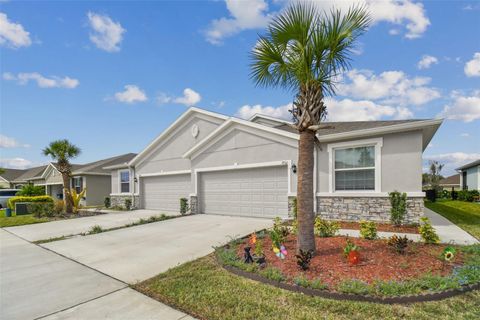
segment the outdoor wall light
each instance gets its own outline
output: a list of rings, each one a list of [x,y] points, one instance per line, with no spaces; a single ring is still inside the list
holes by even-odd
[[[134,177],[134,182],[137,183],[138,181],[137,177]]]
[[[297,167],[294,163],[291,167],[292,172],[293,172],[295,175],[297,171]]]

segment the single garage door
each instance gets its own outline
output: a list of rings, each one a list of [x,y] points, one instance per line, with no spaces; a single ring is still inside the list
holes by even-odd
[[[146,209],[156,209],[162,212],[169,213],[178,213],[180,209],[180,201],[179,199],[183,197],[188,199],[190,192],[190,188],[191,178],[190,174],[180,174],[178,175],[169,175],[150,177],[145,177],[141,178],[142,184],[141,188],[142,200],[142,207]]]
[[[287,195],[288,187],[287,166],[279,166],[277,167],[269,167],[250,169],[245,169],[218,171],[200,173],[199,178],[199,186],[200,212],[208,214],[233,215],[243,216],[264,217],[286,217],[288,214],[288,199]]]

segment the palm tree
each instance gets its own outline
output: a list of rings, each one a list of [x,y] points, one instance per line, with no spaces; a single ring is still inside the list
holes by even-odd
[[[366,8],[358,6],[352,7],[344,14],[338,10],[332,10],[328,13],[318,11],[315,5],[297,2],[273,19],[267,29],[267,35],[260,37],[252,52],[251,76],[257,86],[272,87],[282,87],[294,92],[295,98],[290,112],[294,121],[293,126],[300,134],[297,169],[298,174],[297,195],[297,211],[298,227],[297,250],[310,251],[315,252],[314,225],[313,177],[314,149],[317,131],[328,126],[320,124],[326,119],[327,110],[323,97],[335,94],[335,86],[341,74],[350,67],[350,56],[357,38],[367,30],[371,20]]]
[[[78,156],[81,152],[80,148],[70,143],[66,138],[62,140],[57,140],[52,142],[42,151],[45,156],[50,156],[56,163],[56,167],[62,175],[65,201],[66,213],[73,213],[73,201],[70,190],[71,165],[69,160]]]

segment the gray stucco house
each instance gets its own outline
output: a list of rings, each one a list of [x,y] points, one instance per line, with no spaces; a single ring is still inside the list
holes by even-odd
[[[456,169],[460,174],[460,185],[462,190],[480,190],[480,159],[473,162],[464,165]]]
[[[296,195],[297,176],[296,171],[298,135],[289,125],[287,121],[257,114],[247,121],[196,108],[190,108],[131,161],[103,168],[111,170],[112,203],[120,205],[129,197],[137,208],[157,209],[161,212],[179,212],[179,198],[189,198],[192,212],[200,213],[262,217],[287,217],[291,212],[291,201]],[[397,190],[408,194],[408,221],[416,222],[423,215],[422,168],[422,154],[443,120],[399,120],[395,121],[331,122],[331,129],[322,130],[315,151],[314,199],[318,214],[329,218],[350,220],[369,219],[379,221],[388,220],[390,206],[387,192]]]

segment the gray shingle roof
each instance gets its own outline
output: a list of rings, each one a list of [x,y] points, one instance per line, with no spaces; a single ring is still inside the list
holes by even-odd
[[[466,164],[458,168],[457,169],[457,170],[461,170],[470,168],[475,166],[480,165],[480,159],[478,160],[477,160],[473,162]]]
[[[0,174],[1,177],[8,181],[13,181],[18,177],[23,174],[28,170],[26,169],[3,169],[4,171],[4,173]]]
[[[439,184],[442,185],[460,185],[460,174],[457,174],[450,176],[443,179],[439,181]]]
[[[72,170],[73,175],[80,172],[85,174],[92,173],[110,173],[110,170],[103,169],[103,167],[121,164],[128,162],[136,156],[134,152],[125,154],[109,158],[93,162],[82,165],[74,170]]]
[[[324,122],[323,124],[333,127],[331,128],[322,129],[318,131],[319,135],[326,135],[347,132],[382,127],[389,126],[399,124],[419,121],[423,121],[423,119],[410,119],[406,120],[394,120],[372,121],[363,121],[341,122]],[[295,129],[285,124],[275,127],[275,128],[287,131],[294,133],[298,133]]]
[[[31,179],[40,177],[43,172],[47,166],[48,165],[42,165],[44,166],[40,166],[27,169],[24,173],[16,178],[15,179],[14,181],[23,182],[24,182]]]

